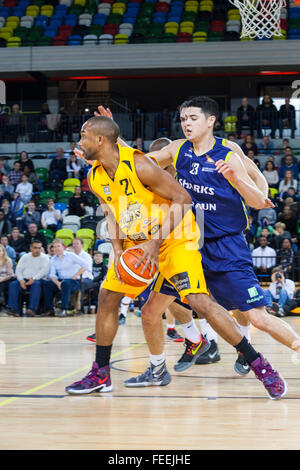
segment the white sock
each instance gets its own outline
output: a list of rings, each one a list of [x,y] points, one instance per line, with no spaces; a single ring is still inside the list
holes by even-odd
[[[132,299],[129,297],[126,296],[122,298],[120,304],[120,314],[121,314],[125,317],[126,317],[129,306]]]
[[[150,354],[150,361],[152,365],[157,366],[161,365],[165,360],[165,353],[163,353],[159,355],[154,355]]]
[[[201,331],[203,335],[206,335],[207,339],[211,341],[212,340],[214,340],[217,344],[218,340],[218,336],[217,334],[206,320],[207,319],[199,319]]]
[[[196,325],[193,319],[188,323],[182,324],[180,325],[184,332],[186,338],[195,343],[198,343],[200,340],[200,333],[196,326]]]
[[[251,325],[247,326],[243,326],[239,324],[238,324],[240,329],[243,336],[245,336],[249,343],[251,342],[251,337],[250,333]]]
[[[167,329],[175,329],[175,323],[173,324],[167,324]]]

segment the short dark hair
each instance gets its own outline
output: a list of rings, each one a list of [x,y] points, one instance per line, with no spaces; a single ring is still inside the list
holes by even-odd
[[[37,239],[33,239],[30,244],[31,247],[32,245],[37,243],[41,245],[42,245],[42,242],[41,241]]]
[[[219,107],[217,102],[211,98],[206,96],[196,96],[198,97],[193,97],[183,102],[180,107],[180,112],[181,112],[183,108],[192,107],[196,107],[201,108],[202,112],[208,117],[209,116],[215,116],[217,120],[218,119],[219,113]]]

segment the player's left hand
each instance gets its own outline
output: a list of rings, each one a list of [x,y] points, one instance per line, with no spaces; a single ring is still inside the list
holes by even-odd
[[[272,201],[268,198],[265,198],[265,203],[264,208],[274,208],[275,206]]]
[[[85,158],[84,153],[82,150],[75,148],[74,147],[74,152],[77,157],[83,160],[89,165],[93,165],[94,161],[90,161]]]
[[[236,176],[236,175],[235,171],[233,167],[229,162],[225,162],[224,160],[219,160],[215,163],[218,173],[221,173],[226,179],[231,181],[233,182]]]
[[[143,257],[136,263],[135,267],[137,268],[142,264],[143,260],[145,263],[141,273],[142,274],[144,273],[148,265],[150,265],[150,275],[154,274],[154,268],[158,269],[158,261],[159,247],[160,245],[156,239],[152,239],[152,240],[147,241],[138,245],[138,248],[141,248],[143,251]]]

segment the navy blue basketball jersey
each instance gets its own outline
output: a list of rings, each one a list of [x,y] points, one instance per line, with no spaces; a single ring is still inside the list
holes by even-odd
[[[219,238],[231,234],[237,234],[242,232],[248,226],[248,220],[245,205],[239,193],[230,182],[226,180],[222,174],[218,173],[215,164],[219,160],[221,159],[226,161],[232,152],[231,149],[225,146],[225,139],[214,137],[214,143],[212,148],[205,154],[199,156],[195,154],[192,143],[187,140],[181,144],[176,153],[174,160],[174,166],[177,172],[176,178],[181,185],[188,191],[192,199],[193,211],[197,218],[199,215],[199,209],[203,211],[204,217],[204,238]]]

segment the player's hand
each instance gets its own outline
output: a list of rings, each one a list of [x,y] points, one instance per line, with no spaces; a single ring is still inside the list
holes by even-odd
[[[235,181],[236,175],[235,171],[233,167],[229,162],[225,162],[224,160],[219,160],[215,163],[218,173],[221,173],[224,177],[224,178],[233,182]]]
[[[107,117],[111,119],[113,119],[113,116],[111,111],[110,108],[106,108],[106,109],[101,105],[99,106],[98,107],[98,114],[95,110],[94,114],[96,117],[101,116]]]
[[[265,201],[264,208],[274,208],[275,206],[272,201],[268,198],[265,198]]]
[[[118,264],[121,256],[123,252],[122,250],[119,250],[114,253],[114,269],[117,277],[120,283],[122,283],[122,280],[119,273],[118,268]]]
[[[137,268],[144,262],[145,262],[144,266],[141,272],[142,275],[145,271],[148,265],[150,265],[150,276],[151,276],[155,273],[154,268],[158,269],[158,260],[159,248],[160,244],[157,240],[153,239],[146,242],[142,243],[138,245],[138,248],[142,249],[143,253],[143,255],[140,260],[136,263],[135,267]]]
[[[93,165],[94,161],[88,160],[86,159],[82,150],[75,148],[74,147],[74,152],[77,157],[83,160],[89,165]]]

